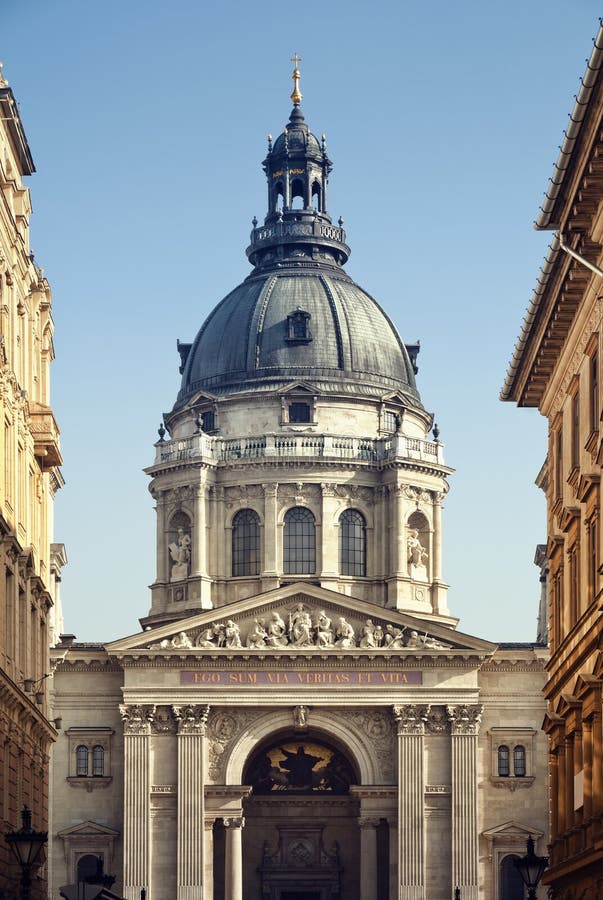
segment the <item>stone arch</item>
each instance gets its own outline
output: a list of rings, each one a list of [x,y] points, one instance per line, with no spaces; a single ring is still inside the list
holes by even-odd
[[[341,499],[331,517],[329,523],[331,526],[338,527],[341,515],[348,509],[354,509],[361,513],[364,518],[367,530],[374,528],[374,508],[360,499],[350,497]]]
[[[231,511],[228,511],[225,517],[225,529],[232,529],[234,518],[241,512],[248,509],[256,513],[259,519],[260,529],[264,528],[264,507],[262,501],[245,500],[244,505],[239,506]]]
[[[374,784],[378,782],[379,764],[373,747],[350,726],[342,717],[327,710],[312,710],[310,725],[312,732],[319,732],[326,740],[330,739],[342,745],[352,760],[360,776],[360,784]],[[258,719],[241,734],[231,750],[225,769],[225,784],[241,784],[244,770],[248,760],[257,747],[273,735],[277,737],[279,733],[294,730],[290,707],[276,711],[272,710]]]

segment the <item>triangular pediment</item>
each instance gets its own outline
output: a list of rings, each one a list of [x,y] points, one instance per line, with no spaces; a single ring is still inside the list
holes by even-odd
[[[525,846],[527,838],[531,836],[535,841],[543,836],[543,832],[533,827],[512,820],[505,823],[486,830],[482,834],[487,840],[494,841],[510,840],[511,841],[521,843]]]
[[[317,395],[317,390],[315,386],[308,382],[302,381],[295,381],[286,385],[279,391],[279,395],[297,394]]]
[[[496,645],[417,616],[388,609],[314,585],[296,583],[214,609],[107,644],[108,653],[199,653],[204,655],[258,652],[271,653],[354,653],[418,655],[440,653],[488,656],[495,651]]]
[[[57,835],[62,838],[87,837],[106,837],[113,838],[119,836],[119,832],[108,826],[88,820],[71,826],[58,832]]]

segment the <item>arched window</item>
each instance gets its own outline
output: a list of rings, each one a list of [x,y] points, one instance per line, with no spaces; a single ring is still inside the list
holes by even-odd
[[[232,525],[232,576],[241,576],[257,575],[260,571],[260,524],[258,515],[252,509],[242,509],[235,515]]]
[[[518,855],[509,855],[504,857],[500,864],[500,885],[499,896],[500,900],[523,900],[524,896],[524,886],[520,875],[515,865],[515,860],[519,860]]]
[[[303,507],[295,507],[287,512],[284,519],[283,564],[284,574],[313,574],[316,569],[316,533],[314,516],[309,510]]]
[[[77,861],[77,873],[76,880],[80,884],[88,879],[94,878],[102,869],[102,858],[100,855],[86,854]]]
[[[92,756],[92,772],[93,776],[104,776],[104,747],[97,745],[93,747]]]
[[[302,181],[296,178],[291,184],[291,209],[303,209],[305,205],[304,202],[304,185]]]
[[[312,185],[312,202],[313,208],[317,211],[322,211],[321,202],[321,190],[320,185],[318,181],[314,181]]]
[[[498,776],[503,777],[508,777],[510,773],[510,764],[509,747],[505,745],[500,745],[498,748]]]
[[[366,526],[365,519],[359,511],[354,509],[347,509],[341,515],[339,521],[339,555],[340,571],[341,575],[360,576],[366,576]]]
[[[514,775],[517,777],[526,777],[526,753],[524,745],[518,745],[514,747],[513,754],[513,765]]]
[[[76,776],[88,776],[88,747],[81,745],[76,748]]]

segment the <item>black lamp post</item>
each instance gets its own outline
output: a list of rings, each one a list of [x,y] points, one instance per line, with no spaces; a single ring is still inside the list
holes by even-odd
[[[21,813],[22,821],[22,829],[5,834],[5,840],[21,869],[21,892],[22,900],[29,900],[31,883],[31,871],[42,863],[44,847],[47,841],[47,832],[35,832],[31,826],[31,811],[25,805]]]
[[[514,863],[521,877],[524,884],[528,889],[528,900],[536,900],[536,890],[547,867],[549,862],[548,857],[539,857],[534,852],[534,842],[530,835],[527,841],[527,852],[525,856],[519,860],[515,860]]]

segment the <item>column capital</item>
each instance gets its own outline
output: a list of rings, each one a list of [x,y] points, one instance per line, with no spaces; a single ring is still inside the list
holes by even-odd
[[[223,823],[225,828],[240,829],[244,827],[245,823],[245,818],[242,816],[223,818]]]
[[[278,483],[263,483],[262,487],[265,497],[271,497],[275,498],[277,494],[278,487]]]
[[[457,705],[447,705],[446,708],[451,727],[451,731],[453,735],[475,735],[479,732],[479,728],[483,712],[483,705],[479,704],[461,704]]]
[[[136,705],[120,704],[119,707],[120,714],[124,724],[124,734],[137,735],[141,735],[150,734],[156,708],[155,704],[149,705]]]
[[[188,705],[186,706],[172,706],[173,712],[178,724],[178,734],[197,734],[204,735],[206,730],[206,724],[210,709],[209,705]]]
[[[398,731],[398,735],[421,735],[425,733],[425,722],[429,713],[430,706],[426,704],[406,704],[393,706],[393,713],[397,723]]]
[[[360,816],[357,821],[360,828],[363,829],[376,828],[380,824],[380,820],[378,817],[364,816]]]

